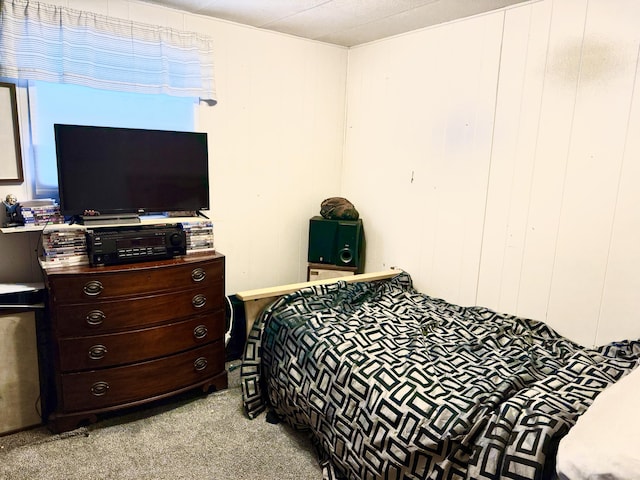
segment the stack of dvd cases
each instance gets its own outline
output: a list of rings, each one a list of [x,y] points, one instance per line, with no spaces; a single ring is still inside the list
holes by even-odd
[[[83,229],[62,229],[50,228],[44,230],[42,237],[42,260],[46,266],[84,265],[89,263],[87,254],[85,233]]]
[[[186,234],[187,244],[187,253],[201,251],[214,250],[214,243],[213,224],[211,220],[205,219],[191,219],[187,221],[182,221],[181,223]]]
[[[59,224],[64,223],[64,218],[60,213],[59,206],[51,199],[40,199],[38,200],[28,200],[20,203],[21,211],[26,226],[43,226],[49,224]]]

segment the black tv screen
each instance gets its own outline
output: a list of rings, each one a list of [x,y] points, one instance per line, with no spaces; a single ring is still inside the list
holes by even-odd
[[[61,214],[67,216],[79,216],[91,211],[101,214],[122,214],[127,213],[144,214],[175,211],[197,211],[209,209],[208,158],[207,133],[54,124]]]

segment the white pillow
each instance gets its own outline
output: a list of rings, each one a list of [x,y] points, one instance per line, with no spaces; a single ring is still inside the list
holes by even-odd
[[[592,405],[578,419],[575,425],[560,442],[557,457],[557,471],[561,479],[566,478],[573,480],[586,479],[595,480],[640,479],[640,409],[638,405],[640,398],[640,367],[636,369],[600,393]]]

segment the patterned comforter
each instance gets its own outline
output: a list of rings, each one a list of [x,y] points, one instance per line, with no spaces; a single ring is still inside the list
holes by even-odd
[[[252,418],[267,409],[297,429],[309,429],[320,452],[325,478],[374,479],[458,479],[552,479],[558,442],[603,389],[628,373],[640,363],[640,343],[632,340],[587,350],[554,332],[543,323],[494,312],[486,308],[457,306],[415,291],[408,274],[403,273],[387,281],[348,284],[344,282],[307,288],[285,296],[266,309],[255,324],[246,347],[242,371],[245,411]]]

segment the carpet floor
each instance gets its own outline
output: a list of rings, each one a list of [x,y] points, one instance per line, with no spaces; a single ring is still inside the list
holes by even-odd
[[[28,480],[116,479],[120,480],[209,479],[293,480],[322,479],[322,474],[315,451],[307,434],[295,431],[284,424],[272,424],[265,421],[265,413],[252,421],[247,418],[243,410],[238,368],[229,372],[229,389],[207,395],[187,395],[170,402],[101,419],[95,424],[58,435],[51,434],[44,426],[0,438],[0,479]]]

